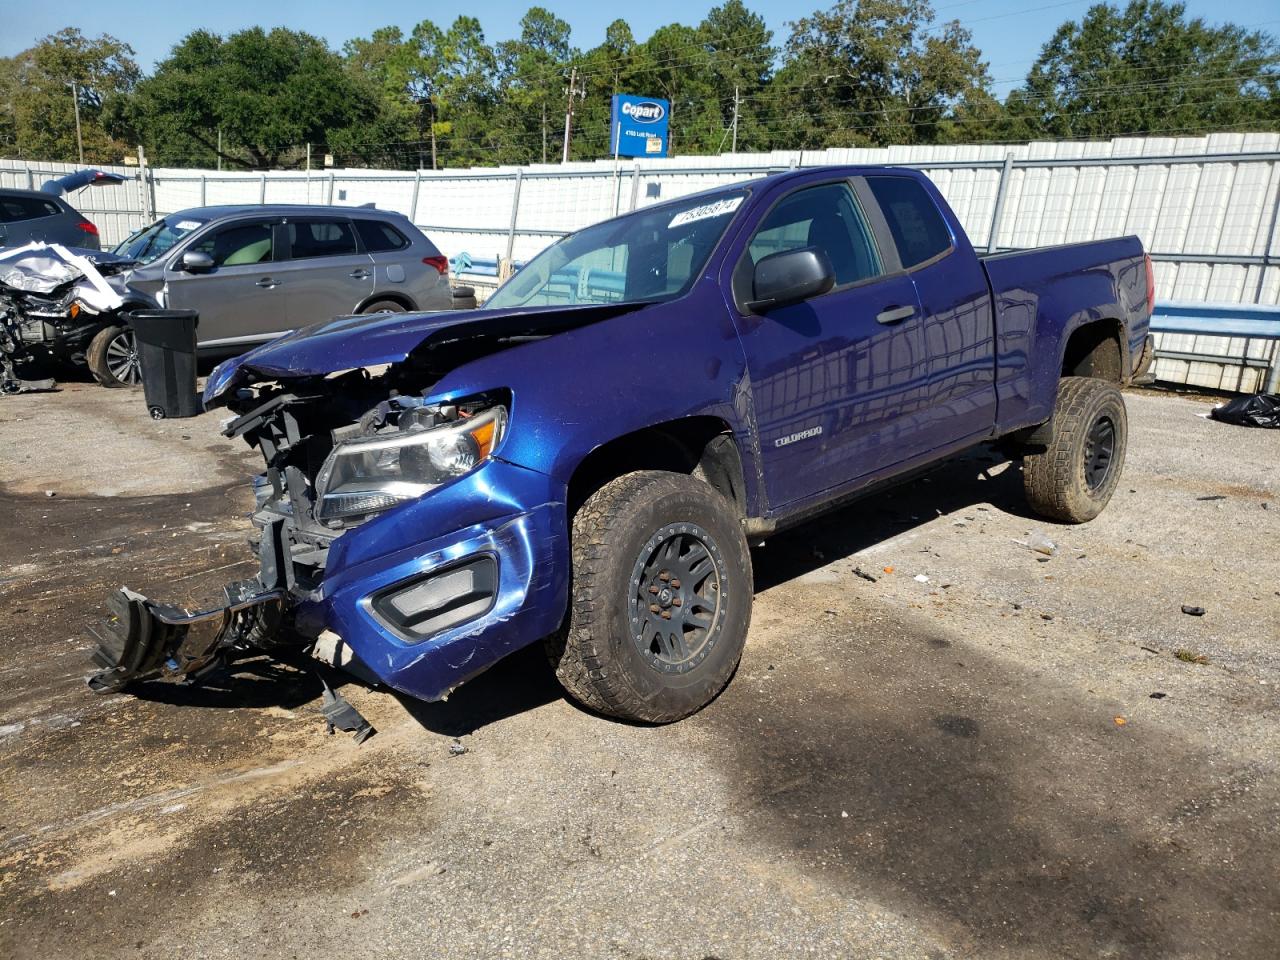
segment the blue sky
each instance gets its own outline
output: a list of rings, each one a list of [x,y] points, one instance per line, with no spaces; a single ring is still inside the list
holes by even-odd
[[[0,0],[0,55],[15,54],[43,36],[72,24],[88,34],[112,33],[132,44],[144,69],[149,70],[187,32],[202,27],[225,33],[251,26],[286,26],[324,36],[336,49],[353,36],[366,36],[379,26],[394,24],[407,28],[427,16],[444,27],[459,14],[478,15],[490,42],[511,38],[530,3],[523,0],[489,0],[488,4],[443,0],[427,4],[405,0],[217,0],[208,4],[136,0],[129,4],[72,0],[38,5],[27,0]],[[1016,85],[1058,23],[1081,16],[1093,0],[934,0],[939,19],[958,18],[971,29],[988,62],[1000,96]],[[601,43],[606,23],[620,16],[628,20],[639,39],[645,39],[654,28],[673,21],[693,25],[716,3],[711,0],[650,0],[635,7],[570,0],[543,0],[543,4],[572,25],[574,45],[585,48]],[[1228,5],[1202,0],[1188,0],[1189,13],[1217,23],[1225,11],[1235,23],[1280,31],[1280,9],[1274,0],[1238,0]],[[786,22],[828,5],[831,0],[747,0],[747,5],[763,15],[779,43],[787,34]]]

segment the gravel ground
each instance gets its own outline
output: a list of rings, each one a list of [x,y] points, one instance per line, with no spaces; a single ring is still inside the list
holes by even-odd
[[[511,658],[440,704],[420,704],[350,682],[343,691],[380,730],[364,747],[323,733],[315,678],[265,659],[245,663],[234,679],[196,688],[149,683],[132,695],[93,697],[83,686],[90,646],[83,631],[118,584],[190,603],[254,569],[243,546],[253,457],[218,436],[215,418],[153,424],[135,393],[74,384],[58,394],[0,399],[0,913],[0,956],[18,958],[394,956],[667,958],[1274,957],[1280,954],[1280,702],[1280,433],[1213,424],[1199,401],[1130,393],[1131,447],[1119,494],[1102,517],[1082,527],[1054,527],[1026,513],[1018,469],[981,450],[911,484],[769,541],[754,551],[758,595],[744,662],[726,694],[690,721],[657,729],[598,719],[563,700],[536,647]],[[1018,543],[1036,531],[1059,543],[1046,560]]]

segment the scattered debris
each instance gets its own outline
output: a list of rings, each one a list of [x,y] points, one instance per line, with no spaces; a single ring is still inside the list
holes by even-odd
[[[1162,651],[1157,649],[1146,646],[1140,646],[1140,649],[1146,652],[1159,655]]]
[[[468,752],[468,748],[458,740],[454,739],[448,746],[448,751],[451,756],[460,756],[465,754]]]
[[[1152,699],[1160,700],[1167,698],[1168,695],[1165,692],[1157,691],[1152,693],[1148,696]]]
[[[913,579],[917,582],[922,583],[929,583],[930,579],[927,575],[921,574],[916,574]]]
[[[44,495],[48,498],[52,498],[56,496],[56,491],[52,490],[45,490]]]
[[[876,583],[877,579],[875,576],[864,571],[859,567],[854,567],[852,573],[862,579],[872,583]]]
[[[321,712],[325,720],[328,733],[332,735],[336,728],[354,733],[354,739],[357,746],[376,733],[375,728],[347,701],[343,697],[332,690],[322,676],[318,675],[323,688],[323,700]]]
[[[1126,718],[1118,715],[1113,718],[1113,721],[1116,726],[1125,726],[1128,722]]]
[[[1054,619],[1054,615],[1049,613],[1041,613],[1040,616],[1041,619],[1047,621],[1051,621]]]
[[[1050,557],[1054,556],[1057,550],[1057,544],[1040,531],[1031,532],[1025,541],[1015,540],[1013,541],[1035,552]]]
[[[1184,614],[1197,617],[1204,616],[1206,612],[1205,608],[1198,606],[1184,604],[1181,606],[1181,610]]]
[[[1013,601],[1012,606],[1014,610],[1021,610],[1023,606],[1019,603]]]
[[[1209,417],[1224,423],[1246,426],[1270,428],[1280,428],[1280,394],[1261,394],[1252,396],[1240,397],[1214,407],[1209,413]]]
[[[1194,498],[1198,501],[1204,502],[1225,500],[1228,498],[1223,495],[1206,495]]]
[[[895,571],[893,566],[885,566],[882,571],[886,574],[891,574]]]
[[[1198,654],[1184,648],[1179,648],[1174,651],[1174,656],[1179,660],[1183,662],[1199,665],[1208,665],[1209,661],[1206,655]]]

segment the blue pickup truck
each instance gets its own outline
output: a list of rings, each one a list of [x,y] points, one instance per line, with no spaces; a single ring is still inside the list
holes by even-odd
[[[437,700],[518,648],[541,640],[568,694],[600,713],[647,723],[679,720],[709,703],[727,684],[743,652],[752,606],[751,542],[904,478],[978,443],[996,440],[1023,463],[1027,498],[1038,513],[1064,523],[1087,522],[1104,508],[1119,483],[1128,425],[1120,389],[1150,365],[1151,263],[1135,236],[979,257],[936,187],[919,172],[883,167],[840,167],[787,172],[647,207],[571,234],[530,261],[477,311],[341,318],[302,329],[217,367],[204,388],[205,408],[229,407],[225,432],[261,449],[267,468],[256,484],[259,575],[229,585],[213,608],[189,612],[124,589],[114,594],[92,686],[103,691],[157,676],[199,675],[241,652],[296,646],[420,699]]]

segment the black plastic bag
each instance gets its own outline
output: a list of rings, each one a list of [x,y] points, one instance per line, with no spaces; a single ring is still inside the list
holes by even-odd
[[[1276,428],[1280,428],[1280,394],[1260,395],[1238,398],[1211,409],[1210,416],[1214,419],[1227,423],[1237,425]]]

